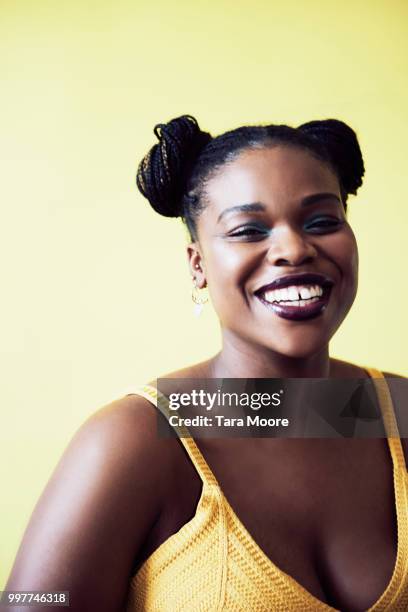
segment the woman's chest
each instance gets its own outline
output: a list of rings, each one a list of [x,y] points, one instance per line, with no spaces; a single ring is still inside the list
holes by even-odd
[[[397,530],[391,460],[386,440],[223,440],[222,445],[209,441],[197,442],[239,522],[243,527],[244,540],[253,540],[275,566],[293,578],[316,598],[342,611],[368,609],[382,594],[390,581],[396,559],[397,543]]]

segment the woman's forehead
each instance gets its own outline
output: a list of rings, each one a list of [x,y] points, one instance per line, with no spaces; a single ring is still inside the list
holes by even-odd
[[[258,201],[266,204],[276,202],[294,202],[299,201],[305,196],[321,192],[333,192],[338,195],[340,190],[338,179],[333,171],[327,163],[315,157],[312,153],[298,147],[277,145],[264,148],[248,149],[243,152],[234,160],[223,165],[207,183],[205,191],[209,209],[214,213],[220,213],[225,207]]]

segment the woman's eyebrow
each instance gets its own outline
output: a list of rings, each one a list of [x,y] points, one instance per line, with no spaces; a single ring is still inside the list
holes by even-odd
[[[336,204],[337,203],[341,204],[341,200],[336,194],[329,192],[324,192],[322,193],[318,193],[307,196],[303,198],[300,202],[301,207],[307,206],[318,202],[322,200],[336,200]]]
[[[260,202],[255,202],[253,203],[243,204],[230,207],[221,212],[217,220],[217,224],[226,214],[246,212],[261,212],[266,211],[267,207]],[[341,201],[336,194],[327,192],[308,195],[301,199],[300,204],[301,207],[311,205],[323,200],[336,200],[336,203],[341,204]]]
[[[228,214],[235,212],[258,212],[266,210],[266,206],[258,201],[253,203],[243,204],[234,206],[226,209],[222,211],[217,220],[217,224],[226,214]]]

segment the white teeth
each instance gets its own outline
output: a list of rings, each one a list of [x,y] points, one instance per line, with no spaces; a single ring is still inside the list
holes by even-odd
[[[307,299],[311,297],[312,297],[311,289],[310,291],[308,288],[302,288],[304,287],[300,288],[299,289],[299,293],[301,298],[303,299]]]
[[[272,302],[288,303],[292,305],[302,305],[305,300],[309,303],[312,301],[316,301],[317,298],[323,294],[323,290],[321,286],[317,285],[300,285],[298,286],[292,286],[274,290],[266,291],[263,297],[265,301]]]
[[[314,297],[306,300],[288,301],[283,301],[279,302],[279,306],[280,305],[299,306],[300,307],[308,305],[319,300],[317,296]]]
[[[298,300],[299,297],[298,290],[296,287],[290,287],[288,288],[289,298],[291,300]]]

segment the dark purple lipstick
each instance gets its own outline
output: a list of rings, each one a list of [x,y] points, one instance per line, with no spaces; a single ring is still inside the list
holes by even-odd
[[[261,302],[265,306],[273,311],[276,315],[286,319],[299,321],[300,320],[314,319],[323,313],[326,308],[329,301],[331,290],[334,284],[333,280],[324,275],[316,273],[297,273],[299,274],[288,275],[280,277],[256,290],[254,294]],[[301,298],[298,294],[297,299],[284,299],[280,296],[276,295],[276,299],[271,300],[269,295],[267,300],[265,296],[269,292],[289,287],[305,286],[306,285],[317,285],[320,287],[322,294],[311,298]],[[292,306],[289,301],[294,301]]]

